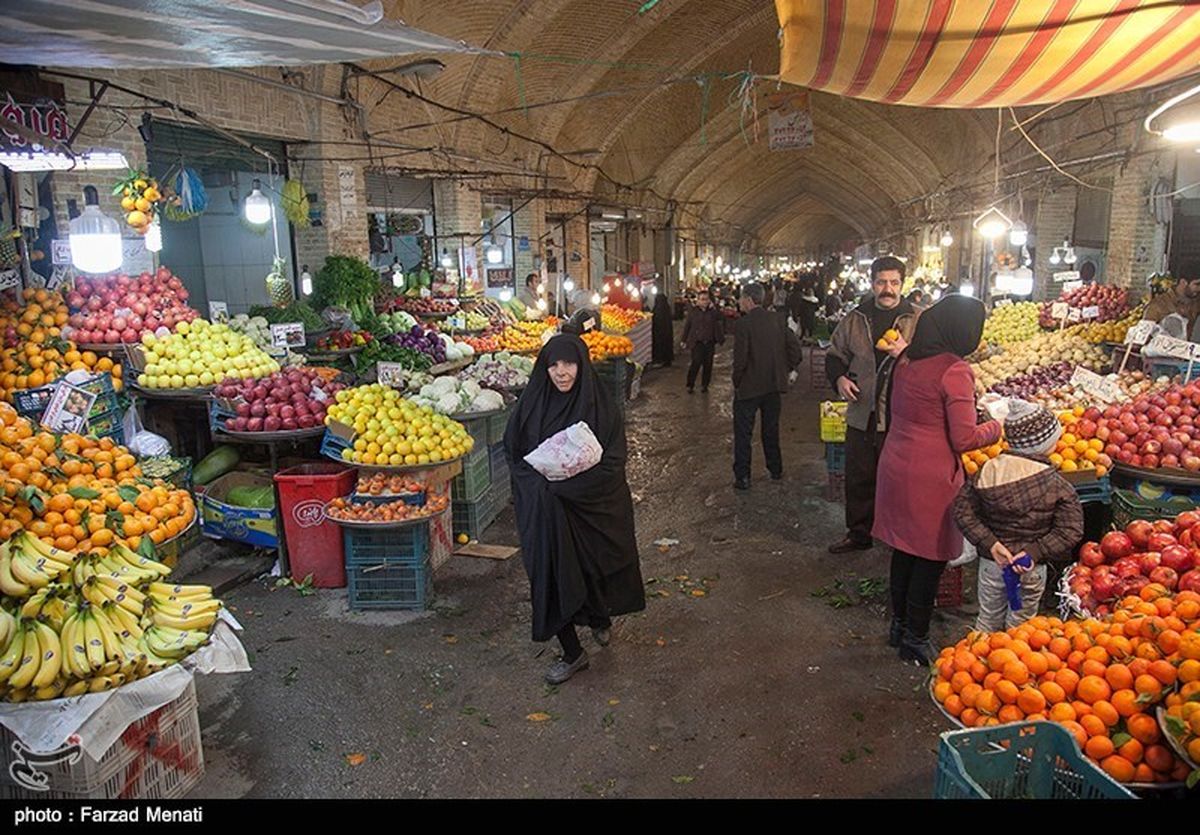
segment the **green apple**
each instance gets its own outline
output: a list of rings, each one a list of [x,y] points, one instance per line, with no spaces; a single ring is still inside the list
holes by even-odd
[[[173,388],[183,388],[185,383],[183,376],[177,373],[172,375],[170,379],[170,386]]]
[[[184,379],[186,388],[197,388],[200,384],[200,379],[198,375],[194,374],[187,374]]]
[[[205,386],[213,385],[216,381],[213,374],[209,371],[205,371],[199,375],[199,379],[200,385]]]
[[[146,388],[150,387],[150,379],[148,374],[144,373],[138,376],[137,382],[140,387]]]

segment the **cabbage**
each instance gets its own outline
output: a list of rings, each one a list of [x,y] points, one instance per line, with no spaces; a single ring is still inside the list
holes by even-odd
[[[421,399],[426,400],[437,395],[437,390],[433,387],[433,383],[428,383],[428,384],[421,386],[421,391],[417,393]]]
[[[504,398],[500,393],[489,389],[481,389],[474,397],[470,410],[473,412],[484,412],[500,410],[504,408]],[[464,384],[464,388],[470,383]]]
[[[459,342],[455,344],[461,354],[465,358],[472,357],[474,354],[474,350],[472,346],[466,343]]]

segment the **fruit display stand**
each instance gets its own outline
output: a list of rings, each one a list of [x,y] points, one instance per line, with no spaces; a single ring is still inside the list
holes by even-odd
[[[644,366],[650,363],[652,356],[652,322],[651,318],[645,318],[623,334],[633,342],[633,351],[629,358],[634,363]]]

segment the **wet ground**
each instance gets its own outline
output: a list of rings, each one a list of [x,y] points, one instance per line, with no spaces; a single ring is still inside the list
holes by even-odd
[[[758,446],[752,491],[732,491],[730,349],[720,352],[711,392],[686,395],[681,366],[647,372],[639,399],[629,405],[630,479],[648,596],[646,612],[620,620],[611,646],[603,650],[585,637],[592,667],[556,689],[541,681],[558,647],[530,642],[528,585],[518,556],[506,562],[456,557],[436,575],[436,608],[423,614],[348,612],[344,591],[307,596],[260,579],[225,596],[244,626],[253,673],[199,679],[207,774],[194,797],[927,797],[932,793],[938,733],[948,727],[927,696],[922,672],[900,663],[884,643],[887,557],[883,549],[834,558],[824,548],[842,533],[842,506],[827,501],[823,446],[818,440],[817,404],[829,392],[812,390],[807,357],[796,389],[785,397],[782,424],[785,479],[768,481]],[[934,638],[957,639],[966,626],[965,612],[938,614]],[[483,538],[487,543],[516,544],[510,508]],[[680,541],[669,548],[653,544],[664,537]]]

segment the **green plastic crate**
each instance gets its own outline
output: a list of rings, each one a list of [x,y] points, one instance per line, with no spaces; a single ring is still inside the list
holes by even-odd
[[[934,797],[940,799],[1136,799],[1134,795],[1089,761],[1081,752],[1076,741],[1067,729],[1052,722],[1040,721],[946,732],[941,734]]]
[[[1187,497],[1179,496],[1161,500],[1147,499],[1130,490],[1113,488],[1111,496],[1114,528],[1123,529],[1131,522],[1135,520],[1155,521],[1161,519],[1174,519],[1178,514],[1196,508],[1196,503]]]
[[[510,404],[504,411],[487,419],[488,431],[488,444],[493,445],[503,442],[505,430],[515,404]]]
[[[464,459],[462,473],[453,479],[451,489],[452,502],[475,502],[488,489],[492,482],[489,455],[489,448],[485,445],[477,445]]]

